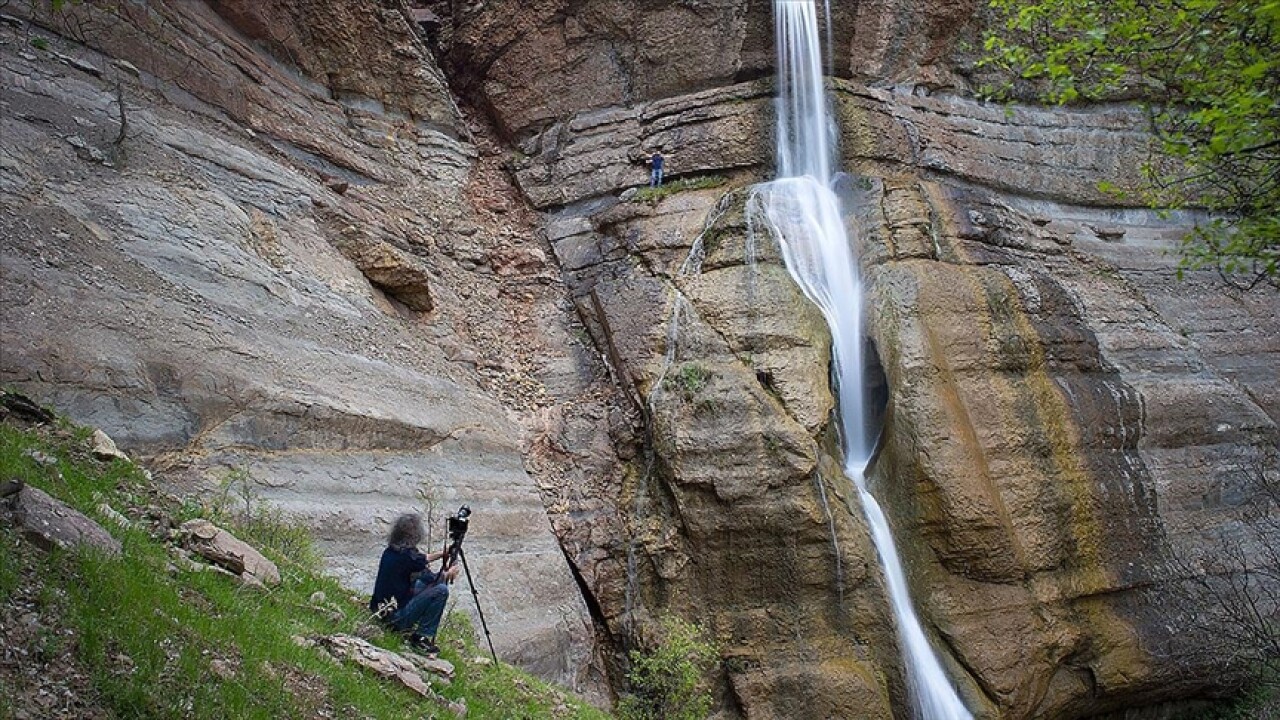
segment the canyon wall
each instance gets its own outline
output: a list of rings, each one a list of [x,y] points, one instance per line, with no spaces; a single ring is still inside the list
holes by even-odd
[[[466,502],[475,511],[467,554],[501,656],[582,692],[606,692],[593,665],[595,635],[582,594],[547,519],[545,502],[562,490],[544,490],[525,465],[552,426],[546,419],[607,414],[609,392],[598,357],[579,343],[532,219],[458,109],[425,45],[399,3],[178,3],[74,6],[69,14],[7,19],[1,27],[0,237],[4,238],[0,380],[112,435],[129,452],[147,459],[161,482],[206,495],[271,502],[312,526],[331,570],[355,591],[368,593],[388,523],[401,511],[426,512],[434,544],[444,543],[444,518]],[[465,585],[455,591],[457,609],[475,612]]]
[[[51,51],[32,49],[19,29],[4,28],[3,379],[113,434],[173,482],[209,486],[249,477],[252,491],[315,523],[336,572],[365,584],[383,523],[401,509],[430,508],[438,521],[464,500],[477,512],[468,544],[502,656],[585,690],[619,678],[621,651],[654,641],[655,620],[669,611],[700,621],[722,648],[716,699],[726,717],[892,717],[905,695],[892,623],[861,511],[836,458],[826,326],[790,280],[771,237],[751,212],[751,184],[770,178],[772,162],[772,37],[768,2],[423,2],[437,17],[417,35],[401,2],[151,4],[146,17],[98,18],[114,30],[78,37],[55,17],[39,20],[57,33]],[[1280,329],[1274,288],[1234,293],[1209,271],[1175,279],[1173,250],[1195,215],[1161,216],[1099,192],[1096,182],[1135,183],[1147,148],[1139,110],[1121,105],[1060,109],[988,106],[965,96],[976,4],[859,2],[832,7],[832,87],[846,172],[839,186],[862,257],[885,429],[871,481],[890,513],[926,625],[969,706],[985,718],[1080,718],[1214,696],[1230,690],[1198,581],[1238,570],[1235,554],[1277,545],[1270,490],[1279,481]],[[704,181],[684,192],[637,194],[654,149],[667,155],[669,175]]]

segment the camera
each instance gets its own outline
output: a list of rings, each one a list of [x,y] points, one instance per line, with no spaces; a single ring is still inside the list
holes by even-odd
[[[449,540],[455,543],[461,543],[465,536],[468,529],[469,518],[471,511],[469,507],[464,503],[455,514],[447,519],[447,532]]]

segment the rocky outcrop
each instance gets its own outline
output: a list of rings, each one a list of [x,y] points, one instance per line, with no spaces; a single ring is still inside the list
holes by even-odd
[[[1211,661],[1192,649],[1206,631],[1192,617],[1205,610],[1179,586],[1187,568],[1179,562],[1205,541],[1197,532],[1235,527],[1245,505],[1265,500],[1267,479],[1278,471],[1276,419],[1253,399],[1273,392],[1274,378],[1230,382],[1178,328],[1192,317],[1159,313],[1137,279],[1164,272],[1160,285],[1174,284],[1170,265],[1149,248],[1170,247],[1180,230],[1146,213],[1108,213],[929,183],[883,183],[872,192],[868,241],[875,335],[892,393],[877,485],[893,501],[903,536],[920,538],[909,554],[927,592],[921,596],[945,642],[994,703],[1009,717],[1076,717],[1213,689]],[[1280,329],[1266,308],[1275,297],[1230,298],[1207,277],[1196,277],[1184,288],[1202,288],[1200,309],[1275,338]],[[1237,347],[1254,362],[1268,362],[1280,349],[1274,341]],[[1144,256],[1142,271],[1117,259]],[[1236,497],[1219,499],[1218,487],[1233,487]]]
[[[369,590],[387,523],[402,511],[424,511],[439,543],[445,514],[467,501],[476,512],[467,552],[500,656],[572,687],[593,690],[593,634],[585,603],[548,523],[541,491],[522,460],[548,413],[569,422],[607,406],[591,355],[570,346],[571,326],[533,233],[473,143],[420,42],[394,3],[278,4],[154,3],[145,16],[91,4],[68,4],[78,19],[40,16],[29,30],[5,24],[0,57],[0,241],[4,267],[0,309],[0,378],[76,419],[105,429],[132,456],[146,459],[164,482],[275,503],[291,516],[311,523],[332,571],[357,590]],[[311,54],[292,57],[262,34],[271,32]],[[48,50],[28,43],[28,34],[46,39]]]
[[[841,183],[872,290],[870,323],[887,381],[886,429],[874,485],[888,503],[930,628],[970,706],[986,715],[1012,718],[1084,716],[1217,693],[1231,682],[1218,669],[1228,649],[1206,643],[1211,600],[1188,590],[1188,577],[1226,570],[1239,547],[1205,537],[1258,538],[1277,469],[1276,379],[1267,372],[1280,350],[1272,290],[1236,296],[1207,272],[1176,281],[1168,252],[1196,218],[1114,206],[1095,186],[1100,176],[1131,182],[1146,149],[1136,112],[1120,106],[1078,112],[993,108],[959,98],[906,96],[836,81],[846,166],[866,174]],[[627,586],[604,585],[597,596],[608,622],[633,633],[655,607],[677,608],[715,628],[728,656],[723,703],[752,718],[785,715],[772,698],[784,697],[822,717],[886,714],[903,691],[890,621],[883,616],[877,568],[858,509],[829,451],[826,332],[780,266],[767,231],[746,212],[750,190],[688,192],[651,204],[610,199],[643,179],[628,150],[691,137],[698,144],[696,171],[730,173],[731,185],[747,182],[769,165],[766,152],[732,140],[767,132],[768,86],[760,82],[650,103],[630,110],[591,110],[546,131],[516,173],[528,198],[552,212],[549,235],[585,319],[648,420],[648,454],[638,454],[623,493],[636,569]],[[780,561],[783,589],[741,583],[771,561]],[[758,620],[782,615],[801,624],[785,644],[772,643],[785,630]],[[1213,329],[1219,325],[1251,331],[1225,343]],[[830,703],[835,696],[856,699],[857,711]]]
[[[592,628],[620,667],[668,609],[701,621],[723,648],[717,703],[727,717],[889,717],[905,702],[899,652],[861,510],[834,457],[827,330],[788,277],[752,205],[750,186],[771,174],[772,42],[767,2],[426,2],[443,21],[419,40],[400,2],[153,3],[154,18],[111,17],[89,4],[74,7],[112,29],[75,40],[56,16],[40,21],[62,32],[54,51],[4,44],[0,224],[4,254],[0,378],[111,432],[131,454],[151,457],[170,481],[243,486],[313,523],[336,573],[366,585],[384,522],[405,509],[428,512],[433,530],[462,501],[477,511],[467,546],[501,655],[562,681],[583,683]],[[1195,214],[1161,217],[1098,190],[1097,181],[1132,182],[1146,158],[1140,114],[1125,105],[1056,109],[987,106],[963,95],[972,1],[930,4],[866,2],[831,7],[833,90],[846,175],[839,181],[870,283],[870,338],[882,362],[885,432],[873,480],[895,526],[927,628],[967,702],[985,718],[1079,718],[1222,693],[1227,687],[1198,583],[1232,575],[1235,555],[1276,544],[1267,490],[1277,479],[1278,340],[1273,289],[1234,295],[1206,273],[1175,281],[1169,255]],[[673,177],[717,176],[713,187],[643,200],[644,157],[661,149]],[[456,111],[444,75],[478,118]]]
[[[518,142],[580,113],[680,97],[752,79],[772,76],[774,55],[771,3],[730,0],[690,3],[613,0],[456,3],[428,2],[445,21],[438,40],[447,72],[465,97],[488,110],[503,133]],[[817,2],[824,42],[830,40],[830,64],[833,75],[883,87],[899,86],[908,90],[966,87],[973,72],[970,48],[982,44],[979,35],[983,4],[972,0],[925,3],[879,0],[855,3]]]

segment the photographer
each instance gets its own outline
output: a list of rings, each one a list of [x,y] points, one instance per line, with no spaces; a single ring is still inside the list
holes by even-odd
[[[438,653],[435,638],[449,593],[448,584],[453,581],[458,572],[457,564],[436,574],[429,569],[429,563],[445,557],[444,551],[423,555],[416,547],[424,538],[425,532],[420,516],[416,514],[405,514],[396,519],[388,536],[387,546],[382,555],[369,609],[398,631],[412,631],[407,642],[414,648],[429,654]]]

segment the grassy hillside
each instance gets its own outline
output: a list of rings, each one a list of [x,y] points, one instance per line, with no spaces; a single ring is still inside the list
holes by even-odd
[[[0,422],[0,482],[17,477],[92,516],[123,543],[123,555],[115,559],[96,552],[41,551],[0,519],[0,718],[395,718],[454,717],[447,709],[353,665],[334,661],[320,649],[300,645],[295,638],[343,633],[359,635],[384,648],[400,650],[402,640],[369,621],[361,598],[322,575],[306,534],[263,507],[183,501],[159,491],[140,468],[121,460],[101,462],[89,454],[89,431],[71,426],[24,428]],[[607,716],[513,668],[475,663],[488,652],[478,648],[464,615],[449,617],[440,633],[441,657],[454,663],[458,674],[451,684],[432,683],[442,697],[466,703],[469,718],[603,718]],[[172,557],[168,529],[194,516],[213,519],[278,563],[284,582],[271,590],[251,589],[222,574],[193,571]],[[113,523],[108,507],[126,517],[128,525]]]

